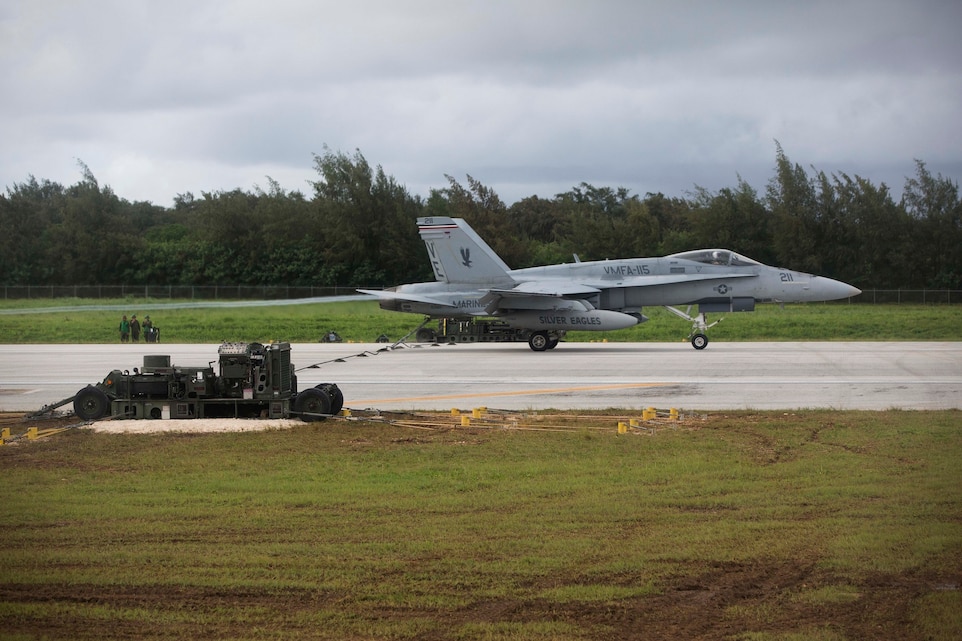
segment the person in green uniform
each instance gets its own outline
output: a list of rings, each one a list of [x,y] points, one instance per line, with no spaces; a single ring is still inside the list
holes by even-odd
[[[130,322],[130,328],[131,338],[132,342],[139,342],[140,338],[141,328],[141,324],[137,319],[136,315],[132,315]]]

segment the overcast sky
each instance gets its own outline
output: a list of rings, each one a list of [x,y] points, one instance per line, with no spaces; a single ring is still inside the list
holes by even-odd
[[[416,195],[447,186],[446,173],[465,183],[468,174],[495,190],[508,205],[531,194],[549,198],[582,183],[683,197],[697,185],[713,191],[736,186],[739,175],[761,192],[774,173],[776,139],[793,163],[829,173],[844,172],[887,184],[898,197],[918,158],[933,172],[958,182],[962,175],[962,2],[862,0],[648,2],[644,1],[409,0],[295,1],[0,0],[0,190],[35,177],[71,185],[82,179],[78,159],[122,198],[170,206],[176,194],[268,187],[267,177],[311,197],[315,153],[357,150]]]

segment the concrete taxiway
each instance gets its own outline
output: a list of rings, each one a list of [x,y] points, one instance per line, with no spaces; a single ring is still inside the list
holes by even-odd
[[[480,407],[517,410],[670,407],[693,410],[830,408],[835,409],[962,409],[962,342],[714,342],[704,351],[693,350],[686,342],[670,343],[563,343],[555,350],[535,354],[523,343],[437,345],[412,344],[395,348],[380,344],[295,344],[291,350],[301,390],[322,382],[334,382],[342,389],[348,408],[449,410]],[[174,365],[195,366],[217,361],[217,344],[139,344],[99,345],[0,345],[0,411],[31,411],[77,393],[83,386],[100,381],[111,370],[140,368],[145,354],[169,354]]]

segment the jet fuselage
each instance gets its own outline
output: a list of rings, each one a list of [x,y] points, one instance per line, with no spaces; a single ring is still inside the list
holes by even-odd
[[[542,286],[555,281],[560,288],[573,282],[599,289],[597,293],[578,295],[597,309],[634,312],[648,306],[700,304],[717,308],[732,306],[738,311],[739,304],[753,307],[756,302],[805,302],[831,300],[857,295],[860,291],[840,281],[796,271],[768,266],[742,258],[739,265],[716,265],[670,256],[666,257],[584,262],[511,270],[509,275],[517,283],[535,282]],[[383,309],[445,317],[491,316],[484,301],[489,290],[453,283],[425,282],[398,286],[385,291],[399,294],[398,298],[382,298],[380,304]],[[557,308],[565,298],[558,296],[539,305],[545,309]],[[422,296],[437,302],[412,300],[411,296]],[[510,301],[502,301],[502,308],[511,306]]]

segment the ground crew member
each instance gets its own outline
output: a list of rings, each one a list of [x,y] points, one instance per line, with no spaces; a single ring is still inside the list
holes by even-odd
[[[131,315],[130,326],[131,338],[133,342],[139,342],[141,329],[141,325],[137,319],[136,315]]]

